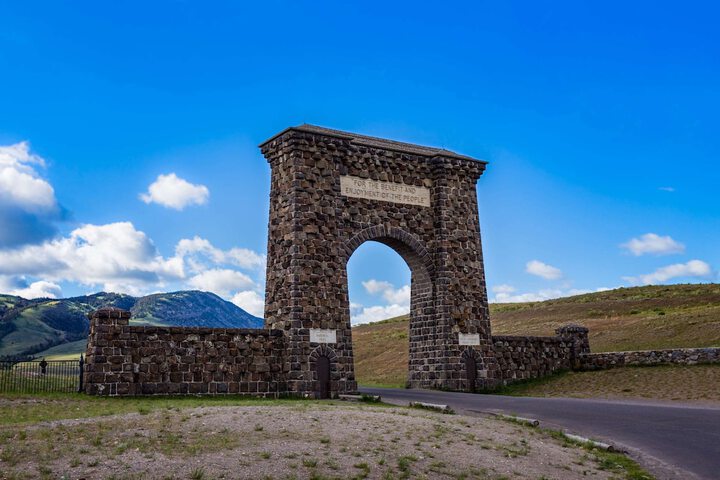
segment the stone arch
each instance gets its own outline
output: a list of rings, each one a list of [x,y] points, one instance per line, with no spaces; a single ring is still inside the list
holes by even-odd
[[[319,346],[312,350],[309,356],[309,362],[316,362],[320,356],[324,356],[328,357],[331,361],[331,363],[337,361],[337,355],[333,349],[327,345],[324,344]]]
[[[472,337],[478,349],[491,349],[491,337],[479,225],[476,184],[485,168],[485,162],[441,149],[418,146],[307,125],[287,129],[260,145],[271,168],[266,287],[265,320],[267,328],[282,330],[287,337],[287,357],[288,387],[291,392],[308,392],[313,390],[312,350],[325,343],[336,353],[332,384],[338,393],[356,391],[346,268],[349,257],[362,243],[373,240],[389,246],[405,260],[412,273],[409,387],[459,389],[462,383],[460,334]]]
[[[403,258],[411,272],[411,295],[408,332],[409,336],[408,371],[407,382],[411,385],[420,381],[427,359],[437,347],[434,335],[432,331],[434,318],[433,277],[434,268],[432,257],[419,239],[401,228],[382,225],[379,225],[363,229],[346,242],[344,250],[347,262],[357,248],[368,241],[376,241],[389,247]]]
[[[395,227],[386,227],[384,224],[363,229],[346,242],[344,248],[346,264],[357,248],[367,241],[375,241],[386,245],[399,254],[405,261],[410,269],[413,276],[413,280],[424,293],[432,294],[432,279],[434,268],[431,255],[418,238],[402,229]]]

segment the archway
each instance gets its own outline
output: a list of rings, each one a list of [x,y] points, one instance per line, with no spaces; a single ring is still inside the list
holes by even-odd
[[[319,345],[330,345],[338,357],[331,370],[331,388],[339,393],[357,390],[354,371],[346,266],[350,256],[364,241],[382,242],[397,252],[412,270],[409,387],[457,389],[463,388],[461,346],[472,345],[490,356],[491,338],[477,207],[476,183],[485,168],[485,162],[441,149],[419,146],[305,125],[284,130],[260,146],[272,169],[271,181],[265,313],[266,327],[283,332],[287,339],[287,385],[289,392],[314,392],[316,371],[308,355]]]
[[[425,380],[426,373],[429,369],[429,363],[433,361],[433,355],[444,345],[439,345],[433,328],[435,321],[435,306],[433,300],[433,284],[432,280],[433,266],[427,251],[420,241],[402,229],[391,227],[380,226],[364,230],[360,232],[348,241],[345,248],[348,261],[357,248],[367,242],[377,242],[385,245],[398,254],[405,262],[410,270],[411,277],[410,288],[409,330],[408,371],[406,386],[416,386]]]
[[[347,273],[355,375],[359,385],[403,387],[407,384],[409,349],[409,332],[408,321],[411,303],[411,270],[403,258],[391,248],[379,242],[367,241],[354,251],[347,264]]]

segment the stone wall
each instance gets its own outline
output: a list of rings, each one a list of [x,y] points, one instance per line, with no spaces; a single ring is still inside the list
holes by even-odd
[[[648,366],[668,364],[693,365],[704,363],[720,363],[720,348],[716,347],[709,348],[687,348],[659,350],[616,352],[600,353],[581,355],[578,369],[585,370],[594,370],[628,366]]]
[[[276,396],[286,392],[285,369],[286,343],[282,331],[243,329],[129,326],[130,312],[110,308],[99,310],[90,315],[90,331],[86,354],[84,381],[86,393],[97,395],[211,394],[244,394],[260,396]]]
[[[498,369],[498,379],[501,384],[508,384],[515,381],[541,377],[562,370],[571,369],[571,363],[570,358],[573,344],[558,337],[512,336],[493,336],[494,347]]]
[[[495,375],[498,384],[505,385],[518,381],[542,377],[558,371],[577,368],[579,364],[581,356],[589,353],[588,329],[578,325],[570,324],[557,329],[555,337],[521,336],[493,336],[493,345],[497,366],[497,371]]]

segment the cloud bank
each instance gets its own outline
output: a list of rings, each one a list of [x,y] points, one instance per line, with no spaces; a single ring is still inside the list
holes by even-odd
[[[40,174],[39,169],[45,168],[46,163],[44,159],[30,151],[29,142],[21,142],[16,144],[0,147],[0,226],[0,248],[11,247],[32,243],[37,243],[52,237],[57,233],[56,223],[63,219],[64,212],[56,200],[54,189]]]
[[[712,274],[712,270],[709,264],[700,260],[692,260],[685,263],[679,263],[659,268],[651,273],[642,275],[622,277],[623,279],[634,285],[646,285],[663,283],[676,278],[710,278]]]

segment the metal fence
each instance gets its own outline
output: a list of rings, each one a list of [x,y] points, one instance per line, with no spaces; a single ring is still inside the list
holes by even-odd
[[[83,388],[82,374],[84,361],[82,355],[79,360],[56,360],[6,361],[0,361],[0,393],[8,393],[12,392],[23,393],[54,392],[81,392]]]

